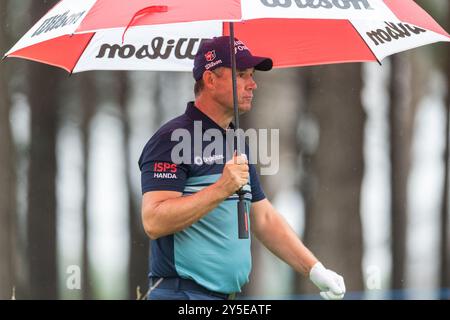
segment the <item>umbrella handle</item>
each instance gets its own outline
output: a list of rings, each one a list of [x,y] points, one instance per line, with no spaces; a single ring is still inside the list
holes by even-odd
[[[245,194],[241,188],[238,192],[239,197],[238,204],[238,235],[239,239],[247,239],[249,238],[248,217],[247,211],[245,207],[244,194]]]

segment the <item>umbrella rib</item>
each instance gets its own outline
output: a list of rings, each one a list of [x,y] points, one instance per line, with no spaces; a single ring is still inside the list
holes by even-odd
[[[69,75],[70,76],[72,75],[73,71],[77,65],[83,54],[84,54],[85,50],[91,42],[96,33],[94,32],[89,39],[89,41],[87,41],[81,53],[73,66],[73,67],[70,72]]]
[[[382,64],[381,62],[375,54],[374,52],[370,47],[365,40],[361,35],[359,32],[350,20],[347,20],[356,32],[363,42],[367,47],[375,58],[380,66],[382,66]]]

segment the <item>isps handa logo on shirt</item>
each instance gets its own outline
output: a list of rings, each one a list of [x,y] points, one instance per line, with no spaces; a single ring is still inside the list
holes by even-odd
[[[177,169],[177,165],[172,163],[162,162],[155,162],[153,166],[154,176],[154,178],[163,179],[177,179],[177,174],[176,176]]]

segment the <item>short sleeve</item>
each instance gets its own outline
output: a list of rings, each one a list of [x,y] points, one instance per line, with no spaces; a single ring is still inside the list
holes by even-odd
[[[179,164],[173,162],[171,158],[172,148],[179,142],[175,141],[171,141],[171,132],[164,133],[156,133],[147,144],[144,149],[139,160],[139,165],[141,173],[141,184],[142,194],[151,191],[172,191],[183,192],[188,174],[189,170],[189,166],[183,163]]]
[[[250,173],[250,181],[252,192],[252,202],[256,202],[265,199],[266,197],[263,190],[261,185],[260,184],[259,178],[256,169],[255,165],[251,164],[249,165]]]

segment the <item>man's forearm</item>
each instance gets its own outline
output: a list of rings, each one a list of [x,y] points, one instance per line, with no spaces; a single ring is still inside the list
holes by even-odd
[[[147,223],[151,225],[152,232],[151,238],[157,238],[180,231],[192,225],[217,206],[228,197],[228,194],[220,184],[217,183],[207,187],[193,195],[173,198],[162,201],[149,208],[142,208],[145,210],[151,210],[151,213],[147,215],[148,219]]]
[[[311,268],[318,260],[313,254],[302,242],[297,235],[288,224],[283,217],[274,211],[274,212],[268,214],[262,221],[258,221],[258,226],[254,230],[257,237],[271,252],[284,261],[297,271],[307,276]]]

